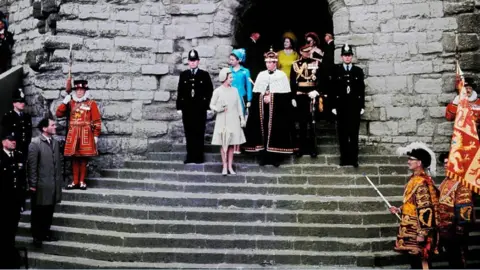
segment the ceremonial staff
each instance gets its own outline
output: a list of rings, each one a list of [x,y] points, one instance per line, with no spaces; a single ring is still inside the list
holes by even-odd
[[[365,177],[372,186],[376,191],[379,195],[384,201],[389,208],[393,207],[391,205],[382,194],[373,183],[369,178],[369,177],[364,174]],[[395,213],[395,215],[399,218],[397,219],[401,220],[401,217],[397,214],[399,213]]]
[[[69,69],[67,79],[66,87],[66,91],[67,95],[70,95],[72,90],[72,77],[71,73],[73,61],[73,58],[72,43],[70,43],[69,54]],[[70,112],[71,108],[70,109],[70,104],[66,104],[66,122],[65,127],[66,129],[65,133],[64,148],[65,148],[67,136],[68,135],[69,127]],[[66,179],[66,159],[64,156],[63,163],[63,169],[64,179]]]

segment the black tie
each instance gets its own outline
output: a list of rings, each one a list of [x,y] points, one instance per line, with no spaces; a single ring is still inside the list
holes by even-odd
[[[9,155],[9,157],[13,159],[13,152],[10,152]]]
[[[275,71],[270,71],[269,69],[268,73],[271,74],[275,73],[273,72]]]
[[[195,73],[195,70],[193,69],[191,69],[191,73],[194,77]]]

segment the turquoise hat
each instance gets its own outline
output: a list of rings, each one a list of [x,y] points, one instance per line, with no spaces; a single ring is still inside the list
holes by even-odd
[[[241,48],[239,49],[234,49],[232,52],[232,54],[236,56],[239,60],[241,62],[245,62],[246,57],[246,53],[245,49]]]

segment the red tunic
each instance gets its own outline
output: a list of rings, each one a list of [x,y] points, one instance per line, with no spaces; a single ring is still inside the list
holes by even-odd
[[[453,101],[447,105],[446,112],[445,116],[448,121],[454,121],[455,119],[458,106],[459,105],[453,104]],[[480,124],[480,113],[478,110],[474,110],[474,114],[476,119],[477,124]],[[480,106],[480,99],[478,98],[474,101],[470,102],[471,106],[472,105]]]
[[[98,155],[97,149],[94,138],[99,136],[101,132],[101,116],[95,101],[87,99],[86,101],[78,102],[71,100],[69,104],[70,109],[70,119],[64,154],[66,156],[72,156],[85,157]],[[58,108],[56,114],[57,117],[65,117],[67,112],[67,107],[65,104],[61,104]]]

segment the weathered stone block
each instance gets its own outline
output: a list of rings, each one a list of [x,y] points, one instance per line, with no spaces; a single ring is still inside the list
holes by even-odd
[[[181,116],[177,113],[176,108],[173,106],[167,106],[155,104],[155,105],[151,104],[153,105],[145,106],[143,114],[143,119],[149,120],[166,121],[172,121],[181,120]],[[165,92],[168,93],[170,92]]]
[[[354,35],[345,36],[341,36],[337,38],[335,42],[338,44],[343,44],[347,43],[351,45],[358,46],[365,45],[369,45],[373,44],[374,36],[374,34],[352,34]]]
[[[387,77],[386,78],[386,84],[387,90],[388,88],[390,92],[398,92],[405,93],[409,92],[408,85],[408,77],[404,76],[389,76]]]
[[[416,120],[406,119],[402,120],[399,120],[399,126],[398,131],[400,134],[415,133],[417,129],[417,124]]]
[[[100,38],[96,39],[86,39],[84,45],[85,43],[85,47],[90,50],[112,50],[114,47],[114,41],[110,39]]]
[[[425,18],[426,17],[430,17],[430,7],[428,3],[413,3],[409,4],[405,4],[395,5],[394,9],[394,13],[395,17],[400,18],[404,18],[421,17]]]
[[[391,106],[392,102],[392,95],[390,94],[383,94],[381,95],[376,95],[372,96],[372,100],[374,108],[375,107],[380,107]]]
[[[70,14],[77,14],[72,12],[75,12],[78,8],[78,18],[82,20],[88,20],[92,19],[103,20],[107,20],[111,17],[111,12],[110,5],[103,4],[89,5],[83,5],[82,3],[81,7],[78,6],[73,9]]]
[[[407,32],[415,31],[420,32],[428,30],[426,29],[433,30],[435,29],[430,29],[428,28],[429,20],[425,19],[403,19],[398,21],[399,31],[406,32]]]
[[[389,92],[388,87],[387,89],[386,84],[385,77],[373,77],[369,76],[365,81],[366,85],[366,93],[369,94],[373,94]]]
[[[129,24],[128,25],[128,34],[129,36],[138,37],[151,37],[151,25],[147,24],[142,24],[140,25],[135,23],[131,23]]]
[[[153,90],[157,89],[157,79],[154,77],[156,76],[143,76],[139,77],[134,77],[132,81],[132,89],[143,90]]]
[[[435,18],[428,20],[427,29],[432,30],[456,30],[458,27],[457,20],[458,19],[450,17],[446,17],[448,18]]]
[[[361,21],[351,22],[351,29],[353,33],[375,33],[379,31],[380,27],[380,22],[377,20],[369,20],[365,21]]]
[[[472,12],[474,10],[475,6],[475,1],[463,1],[459,2],[445,2],[445,8],[444,6],[445,14],[448,15],[452,15],[462,13]]]
[[[182,25],[165,25],[164,30],[165,28],[165,37],[171,39],[176,39],[181,38],[185,36],[185,32],[186,26]]]
[[[428,108],[429,114],[431,118],[443,118],[445,115],[445,107],[441,106],[443,107],[430,107]]]
[[[60,91],[56,90],[46,90],[48,91],[43,91],[42,95],[45,99],[50,100],[58,99],[60,96]]]
[[[463,34],[458,34],[457,39],[458,37],[458,45],[457,49],[460,51],[466,51],[477,50],[479,47],[480,40],[479,39],[478,34],[465,34],[461,33]],[[443,36],[442,42],[443,46],[447,52],[455,52],[456,48],[455,49],[456,39],[455,34],[451,33],[444,33]]]
[[[419,43],[418,46],[418,51],[423,54],[434,53],[442,52],[443,50],[443,48],[442,43],[438,42],[432,42],[430,43]]]
[[[332,17],[334,28],[334,34],[337,35],[349,33],[350,22],[349,19],[349,12],[347,8],[346,7],[342,7],[335,12]]]
[[[157,39],[163,39],[165,34],[164,27],[164,25],[160,24],[153,24],[155,25],[151,25],[151,37]]]
[[[124,103],[107,103],[103,105],[102,115],[102,119],[107,120],[124,120],[128,119],[131,113],[131,107]]]
[[[395,121],[373,121],[369,123],[369,129],[370,135],[378,136],[389,135],[397,135],[398,133],[398,129],[399,123]]]
[[[420,93],[425,93],[438,94],[442,92],[442,79],[427,79],[421,78],[416,81],[415,84],[414,88],[415,92]]]
[[[139,137],[160,137],[166,134],[168,130],[168,125],[166,122],[154,121],[146,121],[142,122],[137,122],[133,124],[133,130],[134,136]]]
[[[158,91],[154,93],[154,101],[165,101],[163,102],[169,101],[171,96],[170,92],[166,91]]]
[[[425,122],[419,125],[418,124],[417,135],[420,136],[433,136],[435,130],[436,124],[431,122]]]
[[[480,71],[480,53],[474,52],[476,53],[464,53],[460,55],[460,57],[459,61],[463,70],[469,70],[476,71],[476,72]]]
[[[127,22],[138,22],[140,17],[140,13],[138,9],[136,8],[129,10],[116,10],[115,12],[111,12],[111,17],[110,15],[111,20]]]
[[[393,63],[391,62],[375,62],[371,61],[373,62],[369,62],[368,67],[368,74],[371,76],[390,75],[394,72]]]
[[[117,37],[114,39],[115,45],[116,47],[122,49],[133,49],[137,51],[153,51],[157,50],[157,45],[156,41],[150,39],[140,38],[133,38]]]
[[[380,25],[381,31],[381,32],[388,33],[395,32],[399,31],[399,21],[395,19],[391,19]]]
[[[165,64],[158,64],[154,65],[143,65],[142,68],[142,74],[147,75],[163,75],[168,73],[169,71],[169,66]]]
[[[179,76],[167,75],[166,76],[162,76],[160,79],[160,88],[161,90],[170,91],[176,91],[178,86],[179,78]]]
[[[182,14],[186,15],[195,14],[210,14],[215,12],[217,8],[216,4],[210,3],[206,3],[204,4],[187,4],[171,5],[167,8],[167,12],[173,15],[176,14]]]
[[[410,113],[410,118],[413,119],[417,120],[418,119],[424,119],[426,115],[425,110],[423,107],[412,107],[409,109]]]
[[[390,106],[385,108],[386,110],[387,116],[387,120],[398,119],[408,118],[410,115],[409,108],[407,107],[390,107]]]
[[[345,5],[350,6],[358,6],[363,4],[363,0],[345,0]]]
[[[132,129],[133,125],[133,124],[128,122],[122,121],[105,121],[106,131],[106,133],[112,135],[112,134],[119,135],[129,135],[133,133]]]
[[[444,123],[439,123],[437,127],[436,134],[440,135],[444,135],[449,136],[452,134],[453,128],[454,123],[452,122],[442,122]]]
[[[185,34],[185,38],[188,39],[212,36],[213,33],[211,33],[210,28],[210,24],[204,23],[195,23],[197,24],[184,25]]]
[[[425,43],[427,38],[426,39],[427,36],[425,32],[410,32],[406,33],[394,33],[393,36],[393,41],[397,43]]]
[[[406,62],[398,62],[394,64],[394,69],[396,74],[401,75],[415,74],[430,73],[433,71],[433,67],[431,62],[429,61],[410,61]]]
[[[163,4],[162,3],[154,2],[156,3],[146,2],[140,8],[140,15],[160,16],[164,16],[165,14],[165,8]]]
[[[100,137],[98,148],[101,153],[112,153],[114,154],[119,153],[142,154],[147,151],[147,139],[136,138],[128,137],[116,137],[110,136],[105,138]]]

